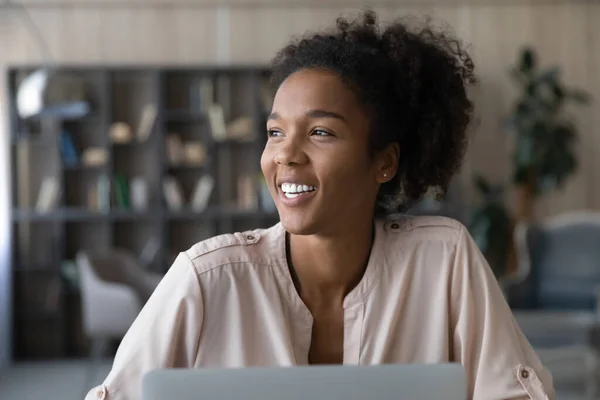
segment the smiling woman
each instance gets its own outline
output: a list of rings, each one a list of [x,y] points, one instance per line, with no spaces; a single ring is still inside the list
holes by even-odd
[[[122,341],[112,369],[102,386],[91,391],[88,398],[138,399],[142,374],[157,368],[281,366],[317,364],[461,363],[466,371],[469,399],[544,399],[553,398],[552,379],[520,331],[488,265],[464,227],[456,221],[440,217],[411,217],[399,214],[433,187],[443,194],[463,157],[472,109],[466,87],[474,81],[472,61],[456,38],[428,27],[413,29],[399,21],[382,28],[371,11],[354,22],[339,20],[334,30],[305,36],[282,49],[272,62],[273,81],[277,90],[267,125],[268,140],[260,164],[282,221],[270,229],[224,235],[200,242],[179,256]]]

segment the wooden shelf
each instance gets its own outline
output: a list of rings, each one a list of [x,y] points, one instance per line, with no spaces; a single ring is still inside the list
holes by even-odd
[[[216,219],[229,218],[233,219],[254,218],[261,218],[270,219],[278,217],[277,213],[272,213],[259,210],[249,210],[230,208],[217,208],[213,207],[200,212],[188,209],[183,209],[179,211],[169,211],[166,215],[169,220],[197,220]]]
[[[75,172],[96,173],[105,172],[108,166],[105,165],[91,166],[79,164],[77,165],[67,166],[63,166],[63,171],[66,172]]]
[[[203,123],[207,122],[207,116],[204,114],[199,112],[184,110],[166,110],[164,116],[165,122],[182,123]]]
[[[57,266],[53,265],[20,265],[18,268],[14,268],[13,271],[20,274],[32,273],[51,274],[55,274],[60,271]]]
[[[106,213],[84,209],[70,208],[65,208],[46,212],[41,212],[33,210],[13,210],[13,221],[30,221],[34,222],[55,221],[83,221],[106,220],[104,221],[121,220],[157,219],[161,217],[162,209],[144,211],[124,210],[114,209]]]
[[[76,340],[68,334],[75,329],[68,324],[79,319],[74,314],[79,298],[66,296],[69,285],[61,285],[58,313],[38,312],[32,309],[20,314],[17,304],[38,304],[36,285],[46,281],[63,282],[60,266],[66,261],[72,261],[79,250],[123,248],[138,256],[150,241],[158,241],[159,251],[149,269],[166,272],[171,255],[211,236],[273,225],[278,219],[277,213],[231,207],[253,193],[258,197],[259,188],[247,188],[247,178],[259,175],[260,141],[214,140],[209,119],[205,112],[207,96],[222,106],[226,124],[241,118],[251,118],[253,128],[264,120],[260,89],[268,77],[267,67],[147,67],[55,66],[56,71],[77,75],[85,81],[86,95],[94,108],[89,115],[79,120],[54,120],[49,124],[38,119],[20,120],[14,105],[20,76],[32,68],[27,66],[8,68],[11,133],[12,205],[13,259],[15,332],[20,332],[29,322],[52,321],[49,332],[39,332],[60,339],[48,352],[62,357],[69,356],[69,344]],[[168,176],[177,179],[184,202],[190,202],[199,180],[205,174],[214,177],[214,185],[207,208],[200,212],[187,208],[177,211],[169,210],[163,189]],[[207,156],[203,165],[168,165],[165,143],[170,133],[178,135],[183,142],[201,142],[205,147]],[[103,166],[65,165],[60,153],[61,135],[66,129],[69,133],[76,152],[92,147],[105,149],[107,158]],[[156,106],[156,116],[146,139],[114,144],[109,134],[113,122],[125,122],[137,133],[149,104]],[[18,204],[34,205],[45,178],[55,178],[59,195],[54,209],[48,212],[19,208]],[[149,209],[144,211],[118,208],[114,204],[128,204],[122,189],[128,190],[131,204],[133,178],[146,184],[136,187],[147,192]],[[94,202],[99,203],[98,190],[104,190],[105,183],[98,178],[103,175],[109,178],[111,210],[104,212],[91,211],[87,206],[97,196]],[[14,359],[45,357],[37,347],[22,348],[28,343],[36,343],[35,335],[29,342],[15,341]],[[27,264],[32,253],[40,256],[41,264]],[[16,280],[35,289],[19,292]],[[20,151],[20,143],[31,144],[26,152]]]
[[[209,167],[209,166],[205,164],[197,165],[187,164],[189,165],[183,164],[179,165],[170,165],[166,166],[166,169],[169,173],[174,172],[199,172],[206,171]]]

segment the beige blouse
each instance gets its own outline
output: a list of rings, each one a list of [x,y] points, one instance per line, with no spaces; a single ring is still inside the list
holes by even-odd
[[[517,325],[488,265],[465,228],[456,221],[441,217],[416,217],[402,216],[376,223],[374,246],[364,277],[344,301],[344,364],[424,363],[459,362],[467,369],[469,399],[553,399],[554,395],[551,376],[541,363]],[[85,399],[140,399],[142,375],[151,369],[176,367],[181,368],[307,365],[313,318],[295,290],[286,260],[284,228],[279,224],[269,229],[224,235],[200,242],[178,257],[127,333],[119,348],[111,371],[103,384],[91,390]]]

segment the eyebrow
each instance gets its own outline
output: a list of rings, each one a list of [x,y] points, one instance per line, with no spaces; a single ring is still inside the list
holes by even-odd
[[[333,112],[320,109],[312,109],[305,113],[305,116],[312,118],[328,118],[337,119],[342,121],[346,123],[348,122],[346,118],[340,114]],[[268,120],[276,120],[282,117],[276,112],[274,112],[269,115]]]

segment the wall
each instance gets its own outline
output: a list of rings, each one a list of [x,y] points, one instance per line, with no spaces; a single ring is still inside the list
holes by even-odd
[[[508,78],[508,67],[514,62],[519,48],[526,43],[534,44],[545,64],[561,63],[567,82],[587,88],[598,101],[589,109],[577,111],[581,129],[581,139],[578,145],[581,169],[563,190],[543,198],[539,207],[540,215],[547,215],[571,209],[600,209],[600,32],[600,4],[582,0],[530,1],[505,0],[500,3],[489,0],[399,0],[395,2],[371,0],[360,4],[369,4],[386,19],[406,14],[428,14],[445,19],[472,48],[481,82],[475,91],[478,122],[462,175],[466,183],[474,170],[496,180],[506,179],[509,169],[510,137],[500,130],[500,121],[514,98],[515,92]],[[54,62],[74,64],[253,64],[266,62],[292,35],[329,25],[340,14],[361,10],[355,2],[340,0],[320,1],[186,0],[159,1],[22,0],[48,43]],[[25,28],[19,12],[0,8],[0,68],[7,65],[46,62],[31,35]],[[0,284],[6,284],[9,274],[1,256],[6,245],[0,241]],[[0,154],[7,154],[8,136],[4,125],[0,134]],[[6,205],[0,200],[0,221],[6,221]],[[0,320],[0,338],[6,338],[3,328],[7,326],[6,320]],[[0,195],[6,196],[7,190],[3,186]],[[0,294],[6,294],[5,287],[0,287]],[[0,344],[0,355],[7,342]],[[6,304],[0,296],[0,304]]]

